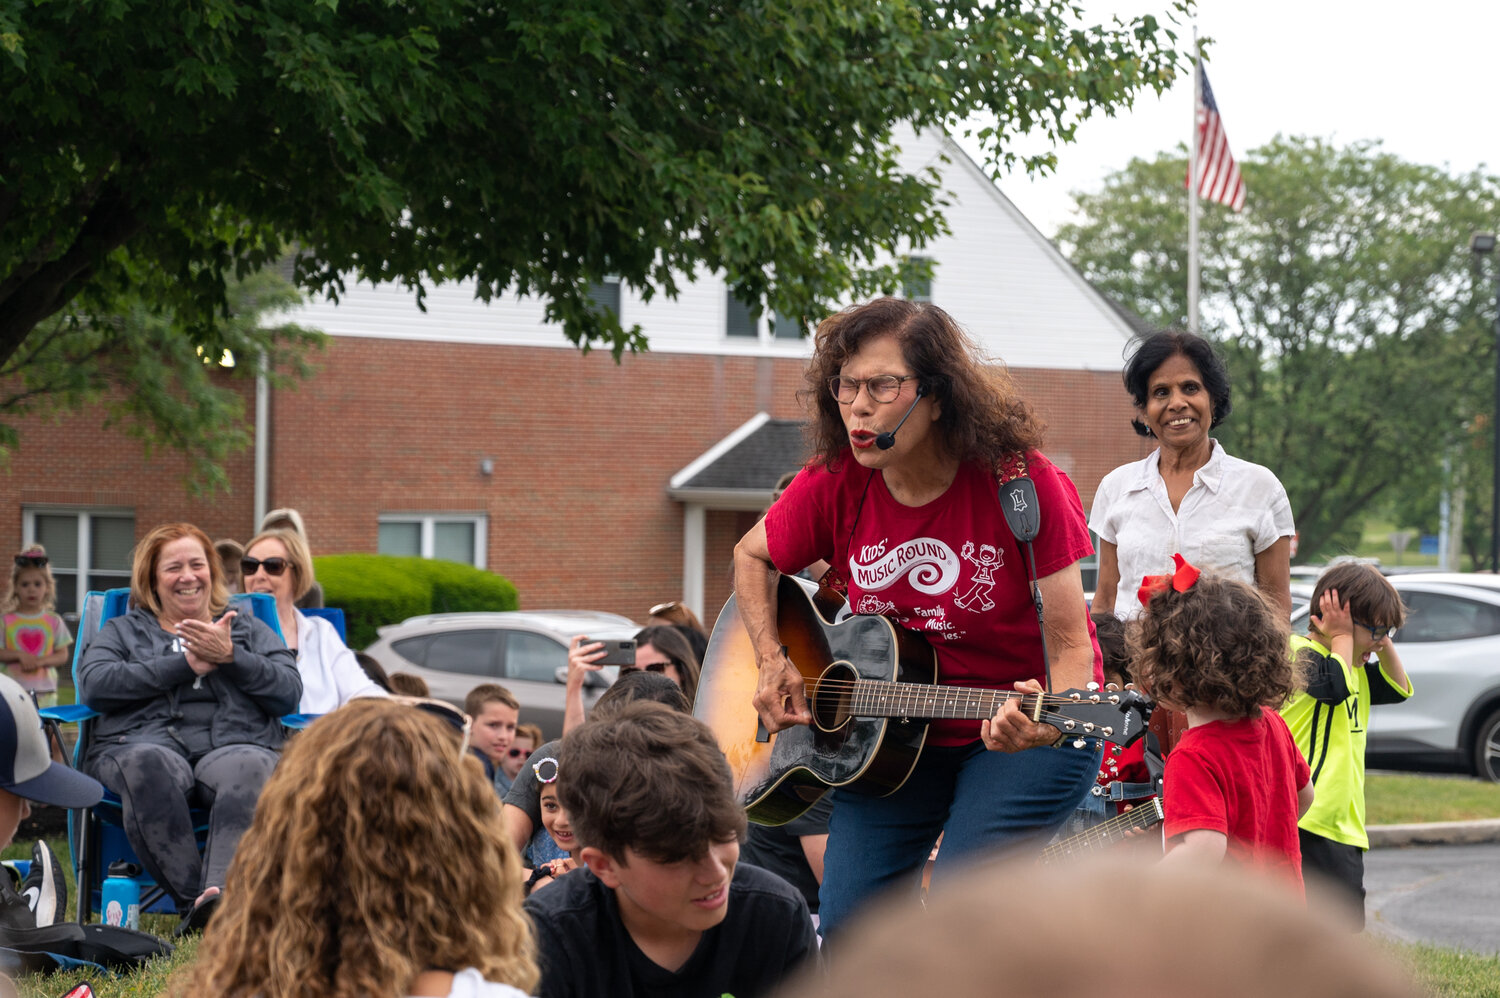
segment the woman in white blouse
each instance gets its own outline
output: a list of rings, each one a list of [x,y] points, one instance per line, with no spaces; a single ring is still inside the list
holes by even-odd
[[[1228,455],[1208,433],[1230,413],[1230,386],[1225,366],[1206,339],[1184,332],[1161,332],[1144,340],[1129,361],[1122,377],[1139,415],[1132,423],[1139,434],[1155,437],[1161,446],[1144,460],[1119,467],[1105,477],[1096,493],[1089,524],[1099,539],[1099,575],[1092,610],[1129,618],[1141,610],[1136,594],[1143,576],[1172,572],[1172,553],[1179,553],[1198,568],[1255,585],[1266,598],[1290,612],[1289,572],[1293,517],[1286,491],[1271,470]]]
[[[244,591],[267,593],[275,598],[281,629],[288,646],[295,652],[303,684],[300,713],[324,714],[359,696],[387,696],[386,692],[368,677],[329,620],[305,615],[294,604],[312,587],[314,578],[311,556],[304,539],[293,530],[279,529],[260,532],[246,547],[241,563]]]

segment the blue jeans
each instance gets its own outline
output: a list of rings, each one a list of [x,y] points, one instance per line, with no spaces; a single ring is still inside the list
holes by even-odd
[[[892,887],[918,893],[921,870],[939,833],[945,834],[933,878],[934,889],[949,876],[962,875],[977,852],[996,853],[1032,846],[1038,851],[1072,813],[1097,777],[1102,752],[1097,748],[1037,748],[1018,753],[992,752],[977,741],[964,746],[925,748],[913,773],[901,788],[888,797],[874,797],[836,789],[819,903],[821,928],[825,939],[873,895]]]

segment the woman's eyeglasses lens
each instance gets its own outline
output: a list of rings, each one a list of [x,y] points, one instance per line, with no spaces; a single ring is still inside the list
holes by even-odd
[[[278,557],[263,559],[257,559],[249,557],[243,557],[240,562],[241,571],[243,576],[248,577],[253,575],[262,567],[269,576],[278,577],[284,573],[289,563],[285,559]]]
[[[839,376],[831,378],[829,382],[830,391],[839,403],[852,403],[857,398],[861,384],[865,386],[872,399],[879,403],[888,403],[894,401],[900,393],[902,384],[915,376],[882,375],[867,379],[855,379]]]

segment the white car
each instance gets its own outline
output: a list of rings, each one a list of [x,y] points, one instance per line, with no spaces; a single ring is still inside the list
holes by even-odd
[[[379,639],[365,650],[388,672],[408,672],[425,680],[433,696],[461,706],[469,690],[482,683],[498,683],[512,692],[521,704],[521,721],[538,724],[548,739],[562,735],[568,643],[574,635],[613,639],[632,639],[641,627],[628,618],[603,612],[559,610],[431,614],[378,628]],[[585,705],[589,707],[616,677],[618,669],[610,666],[588,676],[584,689]]]
[[[1500,782],[1500,576],[1464,573],[1418,573],[1389,577],[1408,607],[1407,623],[1394,635],[1395,644],[1415,688],[1414,696],[1404,703],[1374,706],[1370,714],[1367,760],[1370,765],[1403,768],[1439,768],[1471,772],[1488,781]],[[1308,610],[1306,606],[1292,615],[1293,632],[1306,633]]]

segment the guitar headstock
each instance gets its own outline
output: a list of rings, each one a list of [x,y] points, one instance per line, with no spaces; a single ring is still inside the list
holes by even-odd
[[[1101,739],[1125,748],[1144,735],[1154,702],[1135,689],[1099,689],[1092,683],[1090,689],[1072,689],[1046,698],[1040,720],[1054,725],[1066,735],[1075,735],[1080,740]]]

